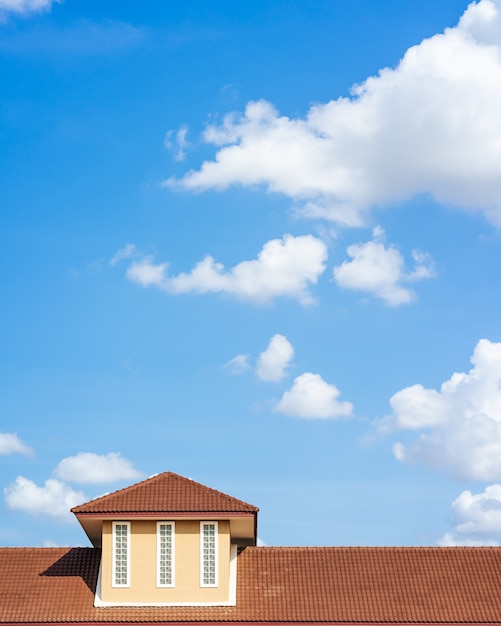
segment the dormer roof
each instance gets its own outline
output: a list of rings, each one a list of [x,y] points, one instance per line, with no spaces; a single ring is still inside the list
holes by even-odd
[[[125,488],[95,499],[70,509],[76,516],[90,540],[95,547],[101,547],[102,520],[113,519],[153,518],[160,519],[223,519],[230,520],[232,540],[241,545],[254,545],[257,539],[257,518],[258,508],[221,492],[171,472],[164,472]]]
[[[71,511],[78,516],[88,514],[116,514],[125,515],[136,514],[153,515],[157,514],[230,513],[244,513],[253,514],[258,512],[258,508],[221,492],[171,472],[164,472],[133,485],[75,507]]]

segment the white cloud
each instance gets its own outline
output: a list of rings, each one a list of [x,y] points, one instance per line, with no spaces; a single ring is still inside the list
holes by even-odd
[[[307,372],[297,377],[294,381],[292,388],[285,393],[275,409],[287,415],[309,419],[323,419],[334,418],[351,415],[354,406],[349,402],[340,402],[338,398],[341,392],[335,386],[324,381],[320,375]]]
[[[247,371],[251,368],[249,361],[250,355],[246,354],[239,354],[226,363],[224,367],[228,373],[235,375],[239,375]]]
[[[369,209],[404,201],[418,194],[428,193],[442,203],[482,214],[495,224],[501,224],[501,118],[498,104],[501,100],[501,0],[481,0],[470,5],[457,25],[410,48],[394,69],[387,68],[353,88],[351,96],[311,107],[305,118],[290,118],[281,114],[267,101],[249,102],[243,114],[230,114],[218,125],[207,126],[204,135],[205,141],[215,146],[217,151],[213,161],[205,161],[198,170],[189,171],[181,180],[169,179],[164,184],[191,190],[225,189],[234,184],[249,186],[262,185],[269,191],[284,194],[300,205],[303,215],[321,217],[351,226],[363,223]]]
[[[20,439],[16,433],[0,433],[0,455],[6,455],[16,453],[30,455],[33,453],[33,450],[23,442]]]
[[[54,475],[61,480],[79,483],[90,484],[112,482],[120,480],[135,480],[143,477],[142,473],[136,470],[128,460],[122,457],[120,453],[111,453],[104,455],[86,452],[81,452],[72,457],[67,457],[60,462],[54,471]]]
[[[406,272],[404,259],[398,248],[392,245],[386,247],[381,239],[385,232],[380,228],[375,228],[374,233],[374,240],[364,243],[353,244],[347,248],[347,252],[352,261],[346,261],[334,268],[333,273],[336,283],[342,288],[365,292],[381,299],[388,305],[393,306],[409,303],[415,298],[415,293],[404,284],[434,276],[433,264],[430,256],[417,250],[412,251],[415,266],[412,272]]]
[[[271,338],[266,350],[259,355],[256,365],[256,371],[257,375],[261,380],[268,381],[279,381],[283,379],[286,374],[286,370],[290,363],[294,355],[294,349],[286,337],[280,334],[276,334]]]
[[[61,0],[0,0],[0,15],[7,13],[27,14],[41,12],[50,10],[54,2],[59,3]]]
[[[461,478],[486,481],[501,481],[501,344],[482,339],[476,345],[471,361],[474,367],[467,373],[455,373],[441,385],[440,390],[429,389],[417,384],[398,391],[389,401],[393,412],[378,425],[383,433],[403,429],[421,431],[417,439],[408,446],[398,443],[393,448],[397,459],[404,462],[418,462],[435,469],[441,469]]]
[[[469,490],[463,491],[453,503],[452,508],[455,520],[453,531],[445,534],[440,541],[440,545],[499,545],[501,541],[501,484],[494,484],[486,487],[483,493],[473,494]]]
[[[188,129],[186,126],[182,126],[177,132],[171,131],[167,132],[164,140],[164,144],[166,148],[174,152],[174,159],[177,161],[183,161],[186,157],[186,151],[190,144],[187,140]]]
[[[111,266],[115,266],[119,261],[132,257],[136,253],[136,249],[134,245],[135,244],[127,243],[124,247],[118,250],[110,260],[109,263]]]
[[[501,46],[501,13],[499,0],[484,0],[478,3],[471,2],[467,9],[461,18],[459,24],[460,29],[471,36],[476,41],[492,45]]]
[[[255,260],[243,261],[228,270],[209,255],[197,263],[189,273],[182,273],[174,277],[168,276],[168,263],[155,264],[150,257],[145,257],[129,267],[126,274],[128,279],[145,287],[154,286],[172,294],[191,293],[224,293],[259,303],[266,303],[277,297],[287,297],[296,299],[305,305],[312,304],[314,300],[308,287],[317,283],[319,276],[324,272],[327,255],[326,245],[320,240],[311,235],[299,236],[284,235],[282,239],[271,240],[265,244]]]
[[[73,518],[70,512],[71,508],[88,500],[83,493],[74,490],[57,479],[48,479],[43,487],[38,486],[32,481],[22,476],[18,476],[15,482],[4,490],[5,499],[10,509],[22,511],[35,516],[42,514],[62,522],[70,522]]]

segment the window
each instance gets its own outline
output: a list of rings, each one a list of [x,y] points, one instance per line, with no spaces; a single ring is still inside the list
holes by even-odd
[[[201,522],[201,579],[200,583],[202,587],[217,587],[218,583],[217,558],[217,522]]]
[[[162,587],[174,587],[174,522],[157,522],[157,586]]]
[[[129,544],[130,526],[130,522],[113,522],[112,526],[113,540],[113,558],[112,587],[130,587],[130,582],[129,574],[130,570],[130,548]]]

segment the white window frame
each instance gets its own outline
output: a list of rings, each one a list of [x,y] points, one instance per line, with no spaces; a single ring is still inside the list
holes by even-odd
[[[113,554],[112,563],[112,588],[125,588],[130,587],[130,563],[131,541],[131,526],[130,522],[118,521],[112,522],[112,550]],[[124,554],[118,554],[117,550],[124,548],[118,546],[117,526],[123,526],[126,528],[125,541],[125,551],[126,549],[125,559],[123,559]],[[117,582],[117,567],[124,567],[125,565],[126,571],[125,582]]]
[[[158,521],[157,524],[157,587],[175,587],[175,523],[171,521]],[[170,560],[170,568],[171,582],[167,583],[161,582],[162,552],[161,526],[171,526],[171,538],[170,547],[171,551]]]
[[[200,524],[200,587],[218,587],[218,521],[202,521]],[[206,548],[209,549],[205,540],[204,531],[206,526],[214,526],[214,541],[212,541],[214,553],[212,562],[214,569],[214,581],[210,583],[204,582],[205,566],[209,563],[209,567],[211,567],[209,561],[210,555],[206,558],[204,551]]]

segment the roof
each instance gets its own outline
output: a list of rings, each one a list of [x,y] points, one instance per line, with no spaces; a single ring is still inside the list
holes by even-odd
[[[458,547],[438,548],[248,547],[238,556],[237,605],[233,607],[93,607],[100,555],[100,551],[92,548],[0,548],[0,623],[81,622],[93,623],[130,622],[263,622],[472,623],[480,624],[501,622],[501,548],[490,547],[480,548]]]
[[[165,472],[138,483],[73,508],[72,512],[77,515],[84,514],[97,514],[118,513],[122,514],[175,513],[192,513],[196,512],[213,513],[219,512],[230,513],[256,513],[258,508],[228,495],[171,472]]]

